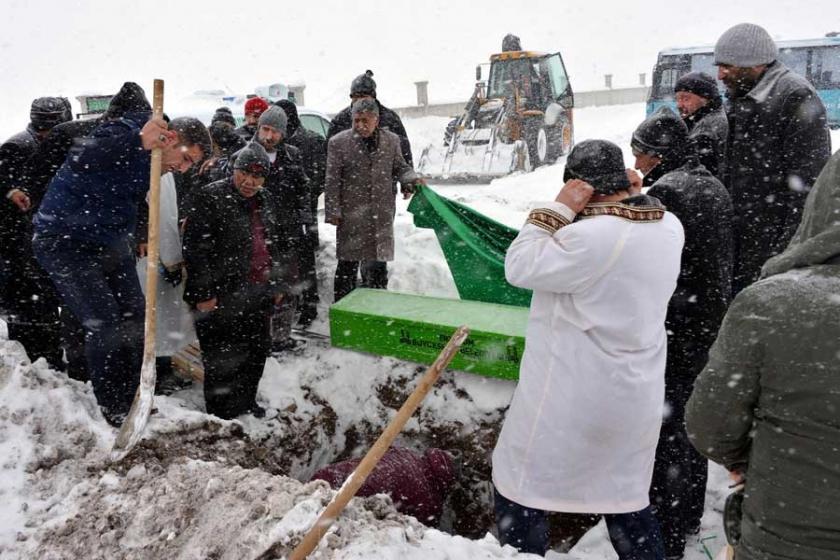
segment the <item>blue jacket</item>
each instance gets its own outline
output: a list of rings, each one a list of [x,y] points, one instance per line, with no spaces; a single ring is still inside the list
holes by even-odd
[[[63,237],[107,246],[124,240],[134,231],[139,205],[145,198],[149,185],[151,153],[141,148],[140,129],[150,117],[150,113],[132,113],[119,120],[107,122],[97,127],[91,134],[72,147],[64,163],[51,182],[35,219],[35,234],[40,237]]]

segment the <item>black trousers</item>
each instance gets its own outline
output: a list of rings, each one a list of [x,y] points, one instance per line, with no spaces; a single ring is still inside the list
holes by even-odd
[[[685,406],[692,392],[694,380],[706,363],[708,354],[706,349],[692,341],[669,336],[667,365],[665,378],[666,392],[665,412],[657,448],[650,494],[651,504],[660,523],[666,557],[682,557],[686,544],[686,535],[695,533],[699,530],[704,508],[708,462],[690,443],[685,428]]]
[[[387,263],[383,261],[349,261],[339,260],[336,269],[334,287],[334,301],[337,302],[352,291],[357,287],[357,279],[360,267],[361,266],[362,287],[377,289],[387,289],[388,279]]]
[[[34,361],[42,357],[46,359],[52,369],[61,371],[65,370],[62,358],[59,313],[60,299],[52,282],[47,274],[36,261],[26,241],[22,241],[19,247],[4,247],[0,258],[4,272],[3,277],[3,284],[0,288],[0,306],[6,310],[9,339],[18,341],[23,345],[30,360]]]
[[[266,298],[255,299],[241,298],[222,299],[217,309],[210,312],[196,312],[195,326],[201,349],[204,368],[204,393],[207,412],[224,419],[230,419],[257,410],[256,398],[258,386],[270,348],[269,317],[269,302]]]
[[[302,301],[304,305],[316,305],[319,299],[317,286],[316,263],[316,256],[319,246],[319,235],[317,221],[316,223],[307,225],[304,237],[301,241],[301,250],[299,256],[301,278],[304,283],[304,287],[302,295]]]

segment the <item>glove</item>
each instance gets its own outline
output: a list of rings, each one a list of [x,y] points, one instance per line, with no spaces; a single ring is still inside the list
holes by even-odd
[[[168,283],[174,287],[177,287],[182,282],[183,278],[182,271],[183,273],[183,269],[179,264],[176,268],[168,269],[161,263],[159,265],[159,271],[163,279]]]

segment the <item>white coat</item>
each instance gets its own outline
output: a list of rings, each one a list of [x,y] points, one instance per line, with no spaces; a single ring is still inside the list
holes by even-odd
[[[604,210],[625,214],[588,216],[567,226],[575,214],[561,203],[547,204],[550,225],[530,218],[506,253],[506,278],[512,285],[533,290],[520,378],[493,454],[493,480],[499,493],[523,506],[550,511],[585,513],[627,513],[641,510],[649,505],[648,493],[663,410],[666,339],[664,324],[668,302],[676,286],[684,237],[680,221],[659,205],[655,216],[619,203],[593,205]],[[637,196],[651,204],[658,204],[655,199]],[[556,220],[565,213],[565,221]]]
[[[193,320],[189,307],[183,299],[184,281],[176,287],[165,281],[158,267],[158,293],[156,303],[156,355],[160,357],[174,355],[177,351],[190,344],[197,341]],[[161,176],[159,238],[161,263],[168,268],[172,268],[183,263],[182,248],[179,227],[177,197],[174,178],[170,172]],[[147,259],[142,257],[137,264],[137,270],[141,286],[145,294]]]

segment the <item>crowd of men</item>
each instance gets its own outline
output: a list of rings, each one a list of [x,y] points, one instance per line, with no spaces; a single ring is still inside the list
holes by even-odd
[[[773,38],[759,26],[741,23],[720,36],[714,61],[727,92],[725,106],[714,77],[699,72],[680,77],[675,89],[678,112],[662,109],[637,126],[630,143],[638,172],[625,168],[621,148],[604,140],[581,141],[567,157],[563,187],[555,202],[533,211],[506,255],[507,281],[534,292],[519,383],[492,456],[499,539],[525,552],[547,553],[549,512],[603,515],[619,559],[682,559],[688,537],[701,529],[709,458],[724,465],[746,487],[736,559],[827,558],[840,552],[840,490],[838,356],[840,280],[840,156],[831,157],[825,110],[812,85],[779,62]],[[159,375],[166,384],[174,350],[198,339],[203,353],[206,412],[225,418],[266,414],[255,398],[267,354],[294,348],[292,325],[308,326],[317,316],[318,196],[325,194],[325,222],[337,227],[335,302],[358,286],[387,288],[387,262],[393,259],[396,183],[406,198],[424,181],[413,172],[409,140],[398,116],[379,102],[370,70],[351,82],[351,104],[334,118],[326,141],[303,127],[293,102],[249,98],[241,128],[228,107],[219,108],[208,128],[194,118],[155,119],[142,88],[126,82],[101,118],[74,122],[65,98],[37,98],[32,104],[29,127],[0,145],[0,300],[11,338],[21,341],[32,359],[43,358],[75,379],[90,381],[105,419],[116,427],[124,420],[139,382],[144,313],[141,272],[146,252],[145,221],[151,150],[161,149],[163,165],[161,218]]]

